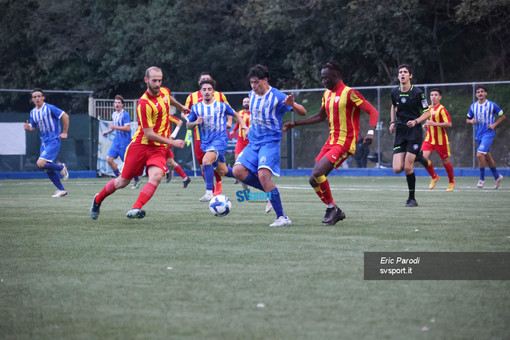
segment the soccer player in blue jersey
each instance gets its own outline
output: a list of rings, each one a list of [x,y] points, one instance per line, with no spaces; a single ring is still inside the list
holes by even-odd
[[[277,217],[274,223],[269,225],[273,227],[291,225],[291,221],[284,213],[278,189],[271,179],[272,175],[279,177],[280,173],[280,162],[282,131],[282,117],[287,112],[293,110],[299,115],[304,116],[307,112],[302,105],[295,103],[293,95],[286,95],[277,89],[270,86],[268,82],[269,72],[265,66],[259,64],[250,69],[248,76],[252,90],[249,95],[250,100],[251,122],[248,138],[250,142],[241,153],[235,163],[233,170],[236,178],[248,185],[264,191],[270,200]]]
[[[67,113],[53,105],[45,103],[45,96],[42,90],[38,88],[32,91],[32,101],[36,107],[30,111],[30,121],[26,121],[24,128],[26,131],[33,132],[38,128],[40,132],[41,143],[40,154],[36,164],[40,169],[44,169],[48,177],[58,189],[52,197],[63,197],[68,194],[60,181],[59,173],[65,181],[69,178],[68,170],[66,165],[61,163],[54,163],[60,149],[61,143],[61,139],[66,139],[68,135],[69,123],[69,116]],[[60,119],[63,123],[62,129],[60,125]]]
[[[498,189],[503,176],[499,174],[496,168],[495,163],[490,151],[490,147],[495,137],[495,129],[506,117],[501,108],[495,103],[486,99],[487,94],[487,90],[485,86],[480,85],[475,88],[477,101],[471,104],[466,122],[475,126],[475,133],[474,137],[477,144],[478,144],[477,155],[480,173],[479,181],[477,185],[478,188],[483,188],[485,180],[485,167],[489,166],[495,180],[495,184],[494,189]]]
[[[191,112],[187,117],[187,129],[192,129],[198,126],[201,139],[201,149],[205,154],[202,162],[204,173],[204,177],[206,184],[206,194],[198,200],[201,202],[209,202],[213,197],[214,169],[222,176],[233,177],[232,168],[227,167],[225,161],[225,153],[227,149],[228,137],[226,132],[227,128],[227,116],[234,116],[242,129],[246,130],[248,129],[238,113],[233,110],[228,104],[215,100],[214,95],[216,83],[212,78],[200,81],[199,87],[204,100],[191,106]]]
[[[112,114],[112,123],[109,123],[109,130],[104,132],[103,135],[105,136],[110,133],[115,131],[114,139],[107,155],[107,161],[114,173],[115,177],[119,177],[120,172],[116,163],[115,160],[119,156],[123,162],[124,160],[124,155],[127,147],[131,141],[131,136],[130,117],[129,113],[124,110],[124,98],[120,95],[116,95],[114,101],[115,110]],[[134,181],[133,188],[138,188],[140,184],[140,178],[135,176]]]

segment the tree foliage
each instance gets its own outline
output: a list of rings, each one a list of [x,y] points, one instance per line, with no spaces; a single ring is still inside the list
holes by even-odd
[[[344,79],[351,85],[391,84],[396,82],[396,67],[403,62],[414,64],[418,82],[446,82],[509,79],[510,27],[506,21],[510,14],[510,0],[456,0],[387,0],[383,2],[370,0],[211,0],[142,0],[138,1],[92,0],[0,0],[1,19],[0,34],[0,88],[28,88],[39,87],[57,89],[94,90],[97,96],[107,97],[120,92],[129,97],[137,97],[144,88],[143,75],[146,68],[155,64],[163,68],[166,84],[174,90],[194,91],[199,73],[208,70],[215,77],[221,90],[248,90],[247,71],[254,64],[261,63],[269,66],[272,84],[282,87],[319,87],[319,68],[331,57],[344,64]]]

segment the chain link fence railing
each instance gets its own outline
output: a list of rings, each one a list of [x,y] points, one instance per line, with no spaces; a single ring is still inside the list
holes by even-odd
[[[92,92],[84,91],[45,91],[47,102],[56,105],[70,114],[71,118],[69,137],[63,144],[59,160],[71,164],[70,168],[77,170],[96,170],[98,139],[98,120],[110,120],[114,110],[113,99],[98,99],[92,97]],[[474,95],[476,85],[483,84],[488,88],[488,99],[497,103],[506,113],[510,112],[510,81],[437,84],[416,84],[428,95],[431,88],[438,87],[443,93],[441,102],[450,113],[453,125],[448,131],[452,154],[450,159],[454,167],[477,168],[476,153],[476,146],[473,139],[473,127],[465,122],[469,107],[476,99]],[[283,135],[281,169],[312,168],[316,156],[327,139],[328,133],[327,121],[316,125],[300,126]],[[361,92],[380,112],[380,116],[373,144],[369,147],[370,155],[367,168],[391,166],[394,135],[389,133],[390,111],[391,102],[390,95],[393,86],[358,87],[347,84]],[[17,123],[22,123],[26,121],[33,106],[30,100],[30,90],[0,89],[0,124]],[[19,140],[24,139],[26,143],[26,153],[22,155],[9,155],[0,153],[0,171],[26,171],[37,170],[35,163],[38,156],[40,142],[37,133],[26,133],[26,136],[19,136]],[[507,120],[496,129],[496,136],[491,151],[498,167],[505,168],[510,167],[510,126]],[[308,116],[315,114],[320,110],[323,87],[314,89],[281,90],[286,93],[295,95],[296,101],[305,106]],[[177,160],[185,170],[198,166],[193,161],[191,147],[173,150]],[[242,99],[248,95],[248,90],[237,92],[223,92],[235,111],[242,109]],[[137,122],[136,113],[137,99],[125,99],[125,108],[130,114],[133,122]],[[360,138],[368,129],[368,116],[362,112],[360,122]],[[179,101],[184,104],[189,93],[176,91],[171,94]],[[284,118],[285,121],[303,118],[288,112]],[[431,159],[437,166],[441,165],[438,155],[434,152]],[[176,138],[184,139],[186,131],[183,127]],[[357,167],[357,163],[350,160],[345,166]],[[2,139],[3,146],[16,141]],[[227,158],[227,163],[233,164],[233,155]]]

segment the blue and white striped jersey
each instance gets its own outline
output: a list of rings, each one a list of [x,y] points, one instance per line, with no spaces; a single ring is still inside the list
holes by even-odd
[[[112,114],[113,125],[118,127],[122,127],[130,124],[130,115],[124,110],[120,113],[115,110]],[[123,131],[115,130],[114,132],[115,134],[113,144],[120,146],[126,146],[130,143],[131,139],[131,131]]]
[[[292,110],[292,107],[288,106],[283,103],[287,95],[272,87],[265,95],[260,96],[251,91],[249,95],[250,101],[251,122],[250,129],[248,136],[249,143],[260,144],[273,141],[281,141],[282,135],[282,120],[284,113]]]
[[[234,116],[235,114],[234,110],[227,104],[222,102],[216,101],[208,105],[203,101],[193,105],[191,108],[191,112],[187,118],[189,122],[194,122],[201,116],[203,120],[203,124],[198,125],[201,141],[207,145],[216,140],[225,140],[227,143],[226,122],[227,122],[226,115]]]
[[[478,101],[474,102],[470,107],[469,111],[467,115],[470,119],[474,118],[476,119],[475,128],[475,138],[480,139],[482,135],[489,134],[495,134],[495,131],[488,128],[489,125],[494,123],[503,113],[502,109],[495,103],[487,99],[486,102],[482,104],[479,104]]]
[[[53,105],[45,103],[40,109],[35,108],[31,110],[30,115],[30,126],[38,128],[40,132],[40,137],[43,142],[51,139],[58,138],[61,132],[61,127],[59,121],[64,111],[60,109]]]

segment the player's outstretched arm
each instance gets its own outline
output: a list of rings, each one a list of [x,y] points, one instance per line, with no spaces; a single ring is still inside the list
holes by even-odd
[[[190,109],[187,106],[183,105],[176,100],[176,99],[171,96],[170,97],[170,104],[175,107],[180,111],[186,115],[190,113]]]
[[[154,132],[153,127],[148,127],[143,129],[145,137],[149,140],[151,141],[160,143],[174,146],[178,148],[182,148],[186,145],[185,141],[180,139],[174,140],[167,138],[164,137]]]
[[[284,132],[289,130],[299,125],[309,125],[318,123],[323,121],[327,118],[327,114],[324,108],[320,108],[322,109],[316,114],[305,119],[299,120],[300,121],[287,122],[284,124],[282,129]]]
[[[378,122],[379,117],[379,113],[375,107],[368,101],[364,100],[362,104],[360,105],[360,109],[367,113],[369,116],[369,128],[362,142],[366,145],[370,145],[372,144],[374,132]]]

